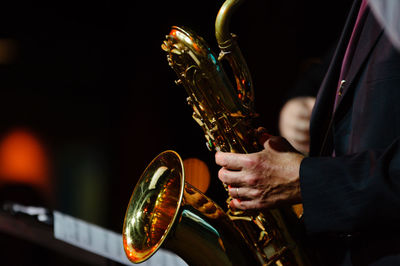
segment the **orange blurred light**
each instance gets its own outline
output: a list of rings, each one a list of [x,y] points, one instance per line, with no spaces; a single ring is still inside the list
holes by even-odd
[[[4,138],[0,143],[0,183],[23,183],[32,185],[43,189],[47,189],[49,185],[48,174],[48,164],[43,147],[41,145],[37,139],[30,132],[23,130],[14,130],[4,137]]]
[[[0,64],[9,64],[14,62],[17,56],[18,49],[17,41],[13,39],[7,38],[0,38]]]
[[[210,173],[207,165],[202,160],[195,158],[188,158],[183,161],[185,172],[185,181],[192,185],[204,193],[206,192],[209,186],[210,182]]]

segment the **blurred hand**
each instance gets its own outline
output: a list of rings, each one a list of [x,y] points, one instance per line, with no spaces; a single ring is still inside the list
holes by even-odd
[[[315,101],[315,97],[298,97],[290,100],[284,105],[280,113],[279,126],[280,131],[281,135],[285,138],[292,144],[294,148],[303,153],[308,155],[309,149],[309,140],[310,142],[309,131],[311,114]]]
[[[244,210],[253,209],[261,209],[277,207],[284,204],[290,204],[299,203],[301,200],[299,176],[300,164],[304,156],[298,152],[282,137],[269,137],[264,144],[264,149],[260,152],[248,154],[242,154],[219,152],[215,154],[216,163],[222,167],[218,174],[219,179],[229,187],[229,193],[233,199],[230,203],[231,208]]]

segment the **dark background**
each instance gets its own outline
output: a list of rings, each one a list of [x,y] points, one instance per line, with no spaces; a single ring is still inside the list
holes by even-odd
[[[140,1],[122,2],[101,0],[94,2],[61,0],[50,4],[18,2],[0,6],[0,39],[13,40],[16,55],[11,63],[0,64],[0,139],[16,128],[21,128],[33,133],[44,149],[50,163],[53,196],[40,201],[45,205],[120,233],[126,206],[135,183],[146,166],[158,153],[167,149],[176,150],[183,158],[196,157],[206,162],[210,169],[213,181],[207,194],[216,199],[224,199],[223,191],[216,177],[218,169],[215,165],[213,153],[207,150],[201,129],[192,121],[190,108],[186,106],[184,89],[174,84],[175,74],[168,66],[165,55],[160,46],[171,25],[185,25],[204,37],[217,54],[214,33],[214,23],[217,12],[223,1]],[[230,29],[239,36],[239,44],[250,68],[255,86],[256,100],[255,105],[260,117],[259,123],[274,134],[278,134],[277,123],[279,111],[289,92],[316,58],[321,58],[338,37],[351,1],[327,1],[307,0],[272,1],[250,0],[234,14]],[[13,194],[12,200],[23,200],[24,195]]]

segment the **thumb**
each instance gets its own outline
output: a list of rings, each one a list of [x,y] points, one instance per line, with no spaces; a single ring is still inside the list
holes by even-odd
[[[260,127],[255,130],[255,135],[259,144],[262,145],[268,140],[271,136],[272,135],[268,134],[266,129],[262,127]]]
[[[264,143],[264,147],[267,148],[271,148],[276,151],[279,152],[298,152],[286,139],[281,137],[275,136],[271,136],[268,140],[268,141]]]

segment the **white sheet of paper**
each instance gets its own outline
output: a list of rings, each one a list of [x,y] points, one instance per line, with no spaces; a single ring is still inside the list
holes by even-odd
[[[98,226],[62,213],[54,210],[54,234],[55,238],[114,261],[127,265],[135,265],[128,260],[123,249],[122,239],[122,235],[105,229]],[[171,265],[187,265],[183,260],[176,255],[166,250],[160,249],[148,260],[140,264],[145,266],[160,265],[168,266]]]

